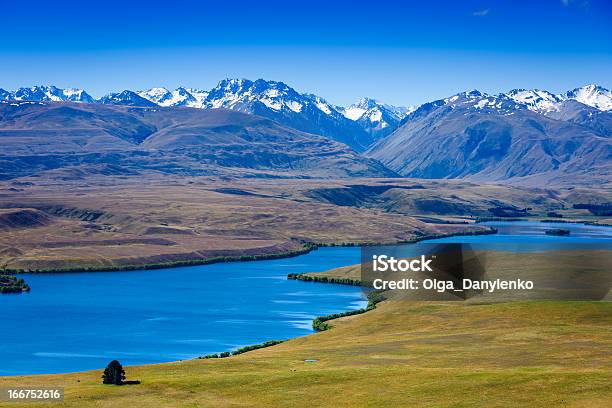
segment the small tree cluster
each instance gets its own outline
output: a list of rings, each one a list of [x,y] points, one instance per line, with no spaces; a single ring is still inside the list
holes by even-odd
[[[231,352],[216,353],[198,357],[200,359],[205,359],[224,358],[240,354],[259,349],[276,345],[285,341],[283,340],[270,340],[272,341],[267,341],[263,343],[251,345],[243,347]]]
[[[113,360],[106,367],[102,376],[103,384],[107,384],[122,385],[125,379],[125,372],[122,367],[122,366],[117,360]]]
[[[290,273],[287,275],[287,279],[292,280],[298,280],[308,282],[328,283],[350,285],[357,286],[361,286],[362,282],[359,280],[347,278],[339,278],[323,276],[313,276],[296,273]]]
[[[24,279],[6,275],[0,275],[0,293],[17,293],[30,291],[30,287],[25,283]]]

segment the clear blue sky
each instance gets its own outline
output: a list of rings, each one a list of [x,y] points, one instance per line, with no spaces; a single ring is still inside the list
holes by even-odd
[[[417,104],[468,89],[497,92],[519,87],[536,87],[558,92],[589,83],[612,87],[612,2],[605,0],[498,0],[473,0],[402,2],[374,0],[368,2],[350,1],[193,1],[173,0],[158,3],[125,0],[87,1],[28,1],[0,0],[0,88],[10,89],[37,84],[52,84],[62,87],[81,87],[98,97],[110,91],[158,86],[175,87],[181,85],[208,89],[225,77],[261,78],[281,80],[301,91],[314,92],[337,104],[348,104],[360,96],[369,96],[394,104]]]

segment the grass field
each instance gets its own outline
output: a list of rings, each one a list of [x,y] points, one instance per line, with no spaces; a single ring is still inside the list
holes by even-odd
[[[612,400],[612,303],[608,301],[527,301],[500,303],[385,301],[368,313],[331,321],[332,329],[270,347],[223,359],[197,360],[126,368],[128,380],[140,380],[142,384],[117,387],[100,384],[101,370],[74,374],[0,378],[0,386],[65,387],[65,403],[48,403],[48,407],[310,407],[314,406],[381,407],[411,406],[422,407],[609,407]],[[355,278],[358,270],[350,267],[326,272],[327,276]],[[535,261],[525,254],[525,263],[535,265]],[[6,407],[18,405],[6,402]]]

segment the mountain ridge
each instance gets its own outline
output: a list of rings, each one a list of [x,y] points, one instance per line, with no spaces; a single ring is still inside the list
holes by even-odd
[[[305,132],[323,135],[346,144],[358,151],[363,151],[377,139],[390,133],[397,125],[406,109],[376,102],[369,115],[362,115],[354,120],[345,114],[345,108],[331,104],[321,97],[310,93],[301,93],[281,81],[237,79],[224,79],[210,90],[182,87],[171,90],[161,87],[156,87],[146,90],[136,91],[127,89],[120,92],[110,93],[98,99],[93,99],[86,92],[81,90],[87,96],[80,99],[64,97],[60,89],[53,86],[38,86],[30,88],[20,88],[15,91],[6,91],[0,88],[0,100],[10,100],[42,102],[52,101],[56,102],[65,101],[133,106],[159,106],[166,107],[179,106],[203,109],[225,108],[266,117]],[[372,116],[379,112],[378,117]]]
[[[612,181],[612,140],[609,136],[612,122],[612,112],[601,111],[574,100],[565,100],[553,111],[543,114],[517,99],[516,94],[488,95],[474,90],[422,105],[407,116],[393,133],[377,142],[366,151],[364,155],[378,160],[391,169],[406,177],[423,178],[459,178],[483,182],[505,182],[536,185],[559,184],[593,184]]]
[[[356,152],[383,163],[391,173],[420,178],[464,178],[476,181],[546,183],[584,182],[593,183],[609,181],[612,159],[612,93],[605,88],[592,84],[558,94],[536,89],[514,89],[506,93],[488,94],[473,89],[411,108],[399,108],[368,98],[363,98],[346,108],[334,105],[317,95],[298,92],[283,82],[262,80],[226,79],[209,91],[180,87],[172,91],[160,87],[138,92],[127,90],[110,94],[91,103],[87,92],[77,89],[63,90],[54,86],[23,88],[12,93],[0,89],[0,97],[8,105],[33,104],[58,104],[63,98],[77,105],[157,109],[178,109],[173,115],[184,118],[183,109],[201,111],[225,109],[266,118],[290,129],[324,137],[346,145]],[[108,137],[119,137],[118,143],[140,143],[156,131],[132,117],[122,126],[107,123],[86,109],[76,110],[65,106],[45,113],[47,122],[39,122],[41,129],[51,132],[58,115],[68,124],[78,121],[96,127],[97,135],[92,141],[106,147]],[[232,131],[222,133],[235,137],[234,131],[243,131],[227,124]]]
[[[346,144],[358,151],[364,151],[377,141],[387,136],[408,120],[411,114],[422,108],[426,109],[443,101],[447,102],[454,96],[416,106],[400,107],[386,104],[371,98],[361,98],[354,104],[344,107],[332,104],[322,97],[309,93],[301,93],[281,81],[237,79],[224,79],[210,90],[182,87],[170,90],[161,86],[139,91],[124,90],[95,99],[82,89],[63,89],[52,86],[37,86],[10,91],[0,89],[0,100],[55,102],[68,101],[72,102],[110,104],[134,106],[188,107],[202,109],[225,108],[266,117],[298,130],[326,136]],[[538,89],[516,89],[495,95],[481,94],[499,99],[508,98],[517,103],[517,109],[523,107],[541,114],[559,118],[564,116],[562,110],[567,101],[576,101],[602,112],[612,111],[612,92],[602,86],[591,84],[558,94]],[[596,127],[603,128],[600,123]]]
[[[254,81],[246,79],[234,79],[228,78],[221,81],[211,90],[205,90],[180,86],[173,91],[164,87],[154,87],[147,90],[132,90],[126,89],[119,92],[111,92],[98,99],[94,98],[84,90],[79,88],[67,88],[63,89],[52,85],[38,85],[30,87],[22,87],[12,91],[0,88],[0,100],[37,101],[66,101],[90,103],[99,103],[110,96],[129,91],[160,106],[182,106],[204,108],[216,108],[222,105],[232,105],[223,102],[223,95],[219,95],[218,90],[224,88],[235,91],[242,84],[257,84],[261,90],[261,84],[267,84],[273,88],[279,86],[296,94],[310,99],[319,98],[322,102],[326,100],[311,93],[300,93],[283,82],[259,79]],[[516,88],[504,93],[500,93],[495,95],[507,95],[519,102],[531,107],[535,110],[546,110],[552,104],[560,103],[566,100],[574,100],[603,111],[612,110],[612,91],[602,86],[595,84],[589,84],[556,94],[542,89]],[[403,117],[419,107],[433,101],[418,105],[405,107],[392,105],[381,102],[373,98],[363,97],[354,103],[345,107],[337,105],[329,104],[328,108],[332,108],[351,120],[358,121],[369,108],[376,108],[382,111],[387,111],[396,117]],[[203,103],[211,93],[215,96],[210,106]],[[355,113],[355,109],[362,109],[360,113]],[[538,102],[543,102],[545,106],[539,106]]]

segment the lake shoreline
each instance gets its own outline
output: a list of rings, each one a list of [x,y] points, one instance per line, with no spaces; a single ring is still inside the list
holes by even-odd
[[[458,236],[485,235],[498,233],[492,226],[487,230],[472,230],[443,234],[432,234],[420,236],[409,240],[403,240],[383,242],[353,242],[331,243],[302,242],[302,249],[277,253],[227,256],[184,260],[169,262],[135,264],[131,265],[113,266],[70,267],[62,268],[28,269],[8,268],[0,269],[0,275],[35,274],[50,274],[71,273],[133,271],[149,270],[206,265],[220,263],[261,261],[295,257],[303,255],[322,247],[348,247],[394,245],[416,243],[426,240]],[[493,217],[474,220],[473,226],[489,222],[525,222],[534,221],[545,223],[556,223],[579,224],[594,226],[610,227],[612,224],[598,223],[592,221],[564,219],[542,219],[534,220],[526,218],[508,218]]]
[[[331,327],[326,321],[338,317],[351,316],[355,314],[367,313],[371,308],[364,308],[356,310],[352,310],[348,308],[343,307],[339,310],[348,310],[348,312],[333,313],[326,315],[318,315],[311,321],[314,329],[318,331],[325,330]],[[488,235],[497,233],[496,228],[490,228],[486,230],[473,231],[463,231],[462,233],[446,234],[438,234],[434,236],[424,236],[410,241],[407,243],[414,243],[425,240],[451,236],[465,236]],[[305,254],[319,248],[336,246],[341,247],[355,246],[356,245],[344,244],[342,245],[321,245],[319,246],[311,245],[303,250]],[[337,281],[328,278],[327,282],[321,279],[320,283],[335,283],[341,286],[358,286],[355,281],[347,282]],[[286,338],[292,339],[308,337],[311,334],[298,334]],[[304,276],[304,272],[294,274],[297,280],[312,281],[309,279],[299,279]],[[180,358],[170,361],[182,361],[194,359],[198,357],[184,359]],[[150,363],[146,363],[143,365],[159,364],[154,362]],[[258,344],[252,344],[246,347],[252,347]],[[316,283],[319,279],[311,279]],[[280,257],[276,257],[275,259],[280,259]],[[288,279],[292,278],[286,275]],[[64,374],[60,372],[56,374]],[[140,366],[141,364],[135,364]]]
[[[553,223],[580,224],[592,226],[612,227],[612,223],[599,223],[595,221],[582,220],[559,218],[541,218],[531,219],[527,217],[511,217],[507,218],[501,217],[480,217],[473,222],[476,224],[480,224],[490,222],[530,222]]]
[[[0,270],[0,274],[8,275],[27,274],[52,274],[69,273],[135,271],[206,265],[220,263],[244,262],[259,261],[290,258],[306,254],[319,248],[328,247],[352,247],[386,245],[410,244],[432,239],[445,238],[457,236],[488,235],[498,233],[494,228],[489,228],[485,230],[471,230],[446,234],[433,234],[425,235],[408,240],[404,240],[380,243],[346,242],[336,244],[314,243],[303,243],[303,248],[298,250],[279,253],[242,256],[230,256],[188,260],[164,263],[103,267],[43,269],[26,270],[16,269],[4,269]]]

